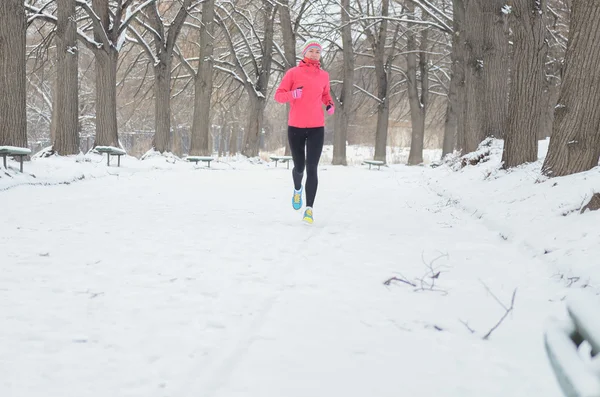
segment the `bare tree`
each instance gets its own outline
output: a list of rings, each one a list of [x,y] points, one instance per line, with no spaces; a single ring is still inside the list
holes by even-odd
[[[202,7],[202,15],[199,28],[200,36],[199,45],[200,49],[198,69],[192,72],[194,76],[194,87],[195,91],[190,154],[195,155],[209,155],[213,152],[210,146],[210,126],[211,100],[213,89],[214,54],[215,38],[215,0],[208,0],[203,2]]]
[[[27,27],[24,3],[20,0],[2,0],[0,4],[0,137],[0,145],[7,145],[23,147],[27,147],[26,85],[26,69],[25,64],[26,42],[26,31]]]
[[[542,174],[552,177],[563,176],[585,171],[597,166],[600,155],[600,109],[597,105],[600,101],[600,92],[597,88],[600,84],[600,49],[597,44],[600,39],[600,3],[592,0],[572,0],[571,19],[565,61],[564,75],[557,107],[555,113],[555,120],[547,155],[542,168]]]
[[[79,154],[79,113],[78,82],[78,69],[79,51],[77,42],[76,0],[57,0],[56,46],[57,50],[56,90],[54,96],[54,116],[55,135],[53,143],[53,150],[62,155]]]
[[[90,5],[88,1],[80,1],[79,3],[87,12],[93,32],[93,39],[81,33],[79,37],[86,46],[94,53],[96,61],[96,134],[94,146],[119,146],[117,118],[117,64],[119,53],[125,42],[125,35],[128,26],[140,11],[157,0],[146,0],[134,9],[132,5],[135,0],[117,0],[114,9],[110,10],[110,0],[92,0]]]
[[[504,168],[511,168],[527,162],[537,161],[538,143],[545,105],[543,94],[545,83],[545,75],[544,71],[547,52],[546,31],[544,19],[547,5],[545,0],[514,0],[512,9],[513,53],[513,64],[511,72],[511,82],[509,106],[510,118],[504,141],[504,147],[502,160]]]
[[[377,98],[378,102],[377,113],[377,121],[375,147],[374,159],[386,162],[386,155],[387,139],[389,120],[389,106],[388,85],[390,66],[392,58],[391,52],[386,59],[386,45],[388,34],[389,0],[382,0],[380,12],[381,19],[375,23],[369,19],[363,20],[364,30],[373,52],[373,59],[377,83]],[[375,6],[371,0],[367,4],[367,8],[374,10]],[[359,8],[363,14],[367,14],[363,9],[360,2],[358,2]]]
[[[450,153],[455,149],[461,150],[464,142],[463,137],[463,133],[465,125],[464,120],[464,110],[466,102],[465,81],[465,26],[464,28],[465,15],[464,0],[453,0],[452,40],[451,63],[451,78],[448,96],[442,153],[442,157]]]
[[[276,9],[270,0],[263,0],[256,12],[260,19],[254,23],[254,16],[245,14],[235,7],[231,8],[225,6],[219,7],[217,18],[223,30],[233,58],[231,62],[222,61],[219,66],[222,70],[226,70],[234,76],[244,87],[248,96],[247,124],[245,130],[242,154],[249,157],[256,157],[259,152],[260,135],[262,128],[267,96],[267,92],[273,57],[272,53],[274,42],[274,22]]]
[[[343,53],[343,61],[342,84],[341,92],[339,98],[333,95],[336,107],[335,128],[334,132],[333,153],[332,164],[337,165],[347,165],[346,148],[348,129],[350,122],[350,113],[353,107],[354,75],[355,64],[354,57],[354,46],[352,38],[351,11],[350,0],[341,0],[341,18],[342,26],[341,30]]]
[[[408,162],[409,165],[415,165],[422,164],[423,160],[423,152],[425,128],[425,121],[429,98],[429,69],[427,53],[428,39],[428,28],[421,29],[421,38],[419,48],[415,35],[415,25],[409,26],[407,33],[407,79],[412,131],[411,138],[411,144]],[[409,17],[414,18],[415,7],[413,1],[407,1],[406,6]],[[420,79],[420,91],[417,76],[417,70],[418,68]],[[419,61],[417,65],[417,54],[419,57]]]
[[[162,153],[170,150],[171,122],[171,99],[172,63],[176,42],[186,19],[192,0],[183,0],[172,21],[167,24],[165,15],[161,15],[157,1],[148,8],[148,15],[143,19],[135,18],[146,31],[151,33],[153,39],[154,51],[152,49],[152,45],[147,42],[139,32],[130,24],[129,28],[152,62],[154,74],[155,129],[154,133],[153,146],[155,150]],[[166,12],[171,11],[166,8]]]
[[[282,0],[276,5],[279,13],[282,37],[283,38],[284,56],[284,72],[285,72],[296,65],[296,52],[295,48],[296,38],[296,33],[292,21],[290,9],[289,0]],[[288,140],[286,138],[285,155],[290,155],[291,151]],[[286,107],[288,114],[290,109],[290,103],[286,103]],[[303,9],[308,1],[306,0],[303,3]]]
[[[503,10],[506,0],[465,0],[465,34],[466,38],[465,77],[466,95],[465,124],[462,148],[466,153],[476,150],[480,142],[487,137],[501,138],[506,125],[507,113],[508,85],[508,64],[509,60],[508,41]]]

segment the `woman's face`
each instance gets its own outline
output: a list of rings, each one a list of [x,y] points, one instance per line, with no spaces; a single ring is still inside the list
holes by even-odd
[[[319,61],[321,55],[321,51],[317,48],[310,48],[306,53],[305,55],[306,57],[307,58],[314,61]]]

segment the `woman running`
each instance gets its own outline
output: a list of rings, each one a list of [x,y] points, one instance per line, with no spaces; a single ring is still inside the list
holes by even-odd
[[[330,93],[330,85],[329,74],[320,68],[320,61],[322,46],[317,39],[309,39],[304,44],[301,51],[302,59],[297,66],[288,70],[284,76],[275,94],[275,100],[280,103],[290,102],[290,109],[288,117],[288,138],[294,164],[292,171],[294,190],[292,201],[293,207],[296,211],[302,208],[303,178],[305,168],[307,173],[306,182],[306,207],[304,213],[303,220],[308,223],[313,224],[313,207],[316,195],[318,183],[317,167],[321,156],[324,140],[324,118],[323,105],[331,116],[335,109]]]

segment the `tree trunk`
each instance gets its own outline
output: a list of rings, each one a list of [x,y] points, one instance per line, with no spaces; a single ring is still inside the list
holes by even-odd
[[[264,111],[266,104],[265,99],[257,96],[250,93],[248,100],[249,104],[247,125],[244,136],[244,146],[242,150],[242,154],[247,157],[254,157],[258,156],[259,152],[260,133],[261,133],[263,123]]]
[[[22,147],[27,147],[26,89],[26,19],[24,6],[22,0],[1,0],[0,5],[0,139],[0,145],[6,145]]]
[[[285,62],[284,72],[296,65],[295,35],[292,24],[289,5],[289,0],[280,0],[278,7],[280,18],[281,30],[283,38],[283,42]],[[285,140],[285,155],[291,155],[291,151],[287,137]],[[290,109],[290,105],[289,101],[286,105],[287,114],[289,114]],[[287,131],[282,132],[288,137],[287,136]]]
[[[528,162],[533,162],[537,160],[538,146],[538,139],[543,123],[543,119],[546,103],[543,97],[543,92],[545,84],[545,67],[547,48],[545,37],[546,28],[544,21],[546,10],[546,0],[514,0],[512,13],[513,21],[512,27],[513,35],[512,41],[514,49],[509,106],[510,118],[504,141],[503,160],[503,168],[512,168]]]
[[[508,42],[502,9],[505,4],[505,0],[470,0],[465,5],[466,64],[465,73],[466,98],[465,117],[465,126],[462,146],[465,153],[475,151],[481,141],[487,137],[501,138],[506,125],[508,90],[507,86],[508,76]]]
[[[114,47],[111,47],[108,52],[101,50],[95,51],[96,67],[96,134],[94,146],[110,146],[119,147],[116,106],[117,102],[116,82],[118,53]]]
[[[483,111],[484,116],[483,120],[484,138],[491,137],[502,139],[507,126],[508,117],[509,77],[510,55],[507,19],[502,9],[506,4],[506,0],[480,0],[482,4],[485,28],[483,57],[484,71],[484,82]]]
[[[425,125],[425,121],[428,102],[429,86],[429,75],[427,54],[428,38],[428,29],[422,29],[419,57],[419,72],[421,80],[421,93],[420,98],[418,88],[416,54],[417,49],[416,42],[413,32],[410,27],[407,33],[407,48],[409,52],[407,56],[407,72],[409,103],[411,111],[411,124],[412,128],[411,141],[411,145],[408,162],[409,165],[417,165],[423,163],[423,156]],[[414,13],[414,3],[409,2],[407,7],[410,13]]]
[[[483,12],[480,7],[479,0],[469,0],[465,2],[465,38],[466,42],[465,65],[465,90],[464,129],[462,146],[465,154],[476,150],[480,142],[484,139],[483,128],[483,99],[485,95],[484,89],[483,72],[483,49],[484,23]]]
[[[560,95],[555,113],[555,121],[547,155],[542,168],[543,174],[552,177],[563,176],[585,171],[597,166],[600,155],[600,103],[600,50],[600,4],[593,0],[574,0],[572,4],[570,28],[565,60],[565,66]]]
[[[159,61],[154,67],[155,83],[154,81],[155,103],[155,131],[153,145],[156,151],[163,153],[171,150],[170,140],[171,132],[171,94],[170,90],[171,76],[171,56],[165,52],[159,53]]]
[[[202,7],[202,24],[205,28],[201,30],[200,41],[200,62],[198,71],[195,82],[195,95],[190,154],[195,155],[209,155],[213,152],[209,146],[210,142],[210,108],[213,86],[213,64],[214,42],[214,10],[215,4],[214,0],[207,0]]]
[[[92,0],[92,7],[94,12],[100,20],[101,28],[95,26],[94,31],[94,38],[97,43],[104,43],[102,47],[94,50],[95,60],[96,100],[96,117],[95,119],[96,131],[94,146],[119,146],[116,107],[117,103],[116,94],[116,72],[117,68],[118,52],[110,38],[115,32],[109,32],[111,27],[116,29],[113,25],[121,21],[110,21],[109,0]],[[105,41],[103,37],[109,37]]]
[[[453,28],[451,58],[451,78],[448,97],[443,145],[442,153],[442,157],[454,151],[454,149],[461,150],[463,141],[465,97],[465,78],[464,69],[465,65],[464,50],[464,23],[465,13],[463,0],[453,0]]]
[[[56,131],[53,143],[53,150],[61,155],[71,155],[79,153],[79,134],[78,129],[79,125],[78,76],[78,59],[77,36],[76,9],[75,0],[58,0],[58,18],[56,30],[57,56],[57,88],[55,92],[55,100],[53,105],[56,109],[56,121],[55,125]]]
[[[231,156],[235,156],[238,152],[238,133],[239,127],[237,124],[231,127],[230,127],[229,148],[229,155]]]
[[[379,33],[376,43],[373,43],[374,53],[374,60],[378,89],[378,97],[380,102],[378,106],[378,111],[374,160],[386,161],[386,155],[387,139],[389,119],[389,99],[387,94],[388,88],[388,78],[385,66],[385,53],[387,34],[387,27],[388,23],[387,18],[389,15],[389,0],[382,0],[382,19],[380,23]]]
[[[264,10],[263,15],[263,22],[265,27],[263,44],[261,65],[258,71],[257,82],[255,86],[246,83],[246,88],[248,92],[250,105],[250,110],[248,124],[248,128],[245,132],[245,140],[242,154],[248,157],[253,157],[258,156],[259,150],[260,136],[266,103],[266,97],[271,69],[273,44],[274,40],[274,4],[269,0],[263,0],[263,6]],[[256,95],[260,92],[260,96]]]
[[[350,122],[350,114],[353,104],[354,68],[354,51],[352,39],[352,27],[350,23],[350,0],[341,0],[341,7],[342,34],[343,54],[343,83],[340,97],[336,104],[336,111],[334,137],[332,165],[347,165],[347,153],[346,155],[348,129]]]

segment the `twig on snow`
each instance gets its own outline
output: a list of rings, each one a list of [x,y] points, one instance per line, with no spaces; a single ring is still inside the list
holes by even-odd
[[[482,283],[495,300],[505,309],[505,313],[500,319],[488,332],[483,338],[485,340],[489,339],[491,335],[501,324],[508,315],[513,311],[515,298],[516,296],[517,288],[515,288],[512,295],[510,307],[507,308],[490,290],[483,282]]]

